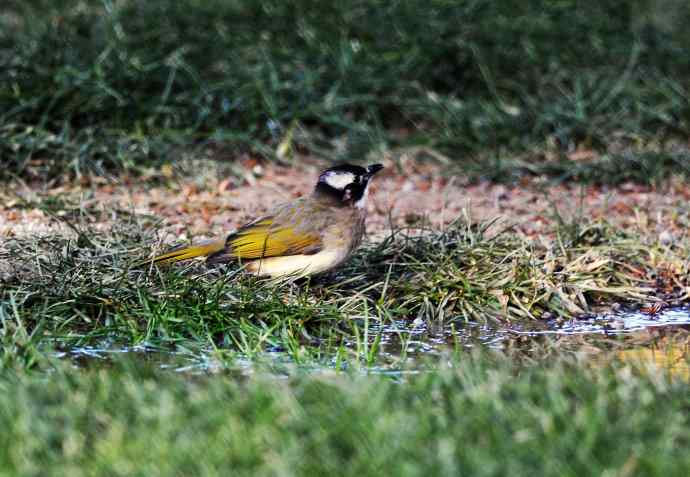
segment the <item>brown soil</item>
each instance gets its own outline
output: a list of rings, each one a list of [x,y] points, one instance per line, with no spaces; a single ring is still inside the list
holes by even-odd
[[[531,236],[548,234],[559,214],[566,222],[578,217],[602,218],[622,227],[637,227],[658,234],[661,240],[675,240],[684,235],[690,220],[689,202],[690,190],[685,184],[672,182],[660,190],[651,187],[629,184],[616,188],[573,185],[542,187],[539,180],[529,180],[519,185],[509,186],[486,183],[467,184],[464,178],[447,175],[440,166],[411,161],[396,164],[390,163],[373,181],[369,206],[368,232],[376,237],[390,229],[391,223],[397,226],[427,224],[439,227],[465,214],[478,221],[499,217],[514,225],[516,232]],[[0,194],[0,238],[69,233],[70,229],[37,208],[26,207],[22,199],[33,200],[56,196],[70,199],[85,209],[102,211],[95,219],[90,215],[95,227],[106,230],[112,223],[112,210],[117,209],[156,216],[162,219],[162,240],[167,243],[200,237],[221,236],[280,202],[290,200],[310,191],[321,166],[315,164],[287,167],[270,164],[261,166],[248,160],[241,169],[244,178],[218,177],[205,162],[194,169],[194,177],[178,179],[169,169],[162,174],[170,177],[166,185],[149,186],[146,180],[122,179],[116,184],[95,178],[80,184],[46,190],[13,184]]]

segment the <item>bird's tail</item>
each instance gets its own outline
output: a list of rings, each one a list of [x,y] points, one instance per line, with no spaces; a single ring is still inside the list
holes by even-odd
[[[225,239],[221,239],[207,242],[195,245],[179,247],[172,250],[166,253],[144,261],[137,265],[160,264],[167,264],[203,256],[208,256],[215,253],[220,252],[224,249],[226,243]]]

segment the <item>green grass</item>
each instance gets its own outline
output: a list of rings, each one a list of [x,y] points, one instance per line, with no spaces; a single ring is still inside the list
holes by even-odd
[[[453,359],[453,367],[430,373],[390,378],[378,375],[293,374],[279,381],[262,374],[240,380],[227,375],[189,377],[127,360],[118,360],[108,368],[75,370],[60,364],[49,374],[1,373],[0,381],[0,466],[7,475],[296,475],[557,475],[686,475],[690,466],[687,448],[690,438],[688,415],[690,389],[685,378],[674,378],[663,371],[613,362],[593,368],[575,359],[537,357],[520,365],[511,357],[465,354]]]
[[[686,239],[670,245],[659,242],[657,235],[639,230],[622,231],[602,222],[556,222],[553,241],[538,242],[513,233],[509,226],[489,223],[474,224],[461,219],[444,230],[396,230],[382,242],[367,244],[338,272],[282,285],[241,275],[234,265],[209,268],[197,263],[158,269],[136,269],[131,266],[149,253],[157,223],[146,217],[120,212],[111,230],[94,230],[91,215],[106,212],[58,199],[38,205],[53,216],[69,224],[71,237],[57,236],[5,240],[0,247],[0,307],[7,363],[36,363],[44,349],[146,345],[166,351],[182,349],[201,356],[213,354],[261,358],[268,351],[280,351],[297,363],[355,362],[366,366],[399,364],[405,360],[405,331],[398,350],[383,349],[381,327],[420,319],[429,326],[461,326],[468,322],[497,324],[522,323],[548,318],[568,319],[618,303],[683,300],[688,282],[687,257],[690,253]]]
[[[182,153],[203,154],[209,144],[232,151],[231,157],[242,151],[273,158],[281,142],[297,153],[336,159],[355,159],[411,146],[431,147],[478,176],[506,178],[529,171],[583,180],[650,181],[649,174],[628,174],[629,167],[655,153],[666,159],[652,181],[677,172],[687,174],[685,145],[690,127],[689,38],[685,25],[690,17],[688,3],[677,0],[624,2],[612,0],[584,5],[570,1],[383,2],[256,1],[138,0],[87,2],[73,0],[12,0],[4,3],[0,25],[0,156],[6,164],[1,175],[43,179],[57,175],[138,171],[143,165],[173,160]],[[566,165],[565,155],[577,147],[592,148],[601,154],[629,159],[598,162],[584,172]],[[598,174],[610,161],[616,174]]]

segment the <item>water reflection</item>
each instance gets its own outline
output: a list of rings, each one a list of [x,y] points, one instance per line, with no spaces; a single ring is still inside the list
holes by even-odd
[[[448,322],[444,324],[401,320],[381,324],[373,323],[367,324],[369,345],[378,341],[380,346],[391,352],[414,354],[426,354],[445,349],[449,346],[469,348],[479,346],[500,349],[519,336],[528,337],[551,336],[565,337],[572,336],[631,336],[643,333],[690,330],[690,308],[670,308],[652,316],[638,311],[626,311],[587,317],[565,321],[552,320],[509,323]],[[353,347],[362,345],[354,338],[347,344]]]
[[[690,325],[690,309],[683,307],[665,309],[656,314],[652,315],[638,311],[627,311],[571,320],[566,322],[560,323],[556,321],[546,322],[541,325],[529,325],[535,329],[513,330],[517,333],[540,334],[563,334],[567,335],[580,334],[595,334],[614,335],[627,334],[657,328],[665,328],[673,326]]]
[[[223,370],[246,376],[255,372],[257,362],[266,363],[280,376],[280,369],[295,368],[324,371],[359,366],[368,372],[405,374],[421,372],[434,363],[433,357],[440,357],[478,347],[499,351],[503,350],[518,351],[526,356],[542,353],[546,346],[561,352],[596,354],[601,353],[625,362],[645,363],[670,370],[681,376],[690,377],[687,359],[690,340],[690,307],[667,308],[654,315],[633,311],[622,311],[566,321],[551,320],[515,323],[483,323],[459,321],[433,322],[402,320],[381,323],[374,320],[356,324],[361,330],[346,339],[343,347],[321,349],[319,343],[313,343],[320,360],[302,360],[281,349],[268,350],[257,356],[245,356],[231,350],[220,350],[207,347],[185,348],[179,347],[173,351],[146,344],[129,347],[117,346],[106,340],[100,346],[73,347],[57,353],[58,357],[72,359],[78,367],[101,366],[108,363],[114,355],[133,355],[154,363],[164,369],[188,373],[209,373]],[[342,355],[343,348],[347,355]]]
[[[378,341],[381,351],[381,356],[389,358],[389,364],[394,363],[396,358],[404,356],[408,363],[418,358],[478,347],[500,350],[519,351],[528,354],[532,352],[543,353],[545,346],[561,351],[612,356],[621,361],[652,364],[690,377],[687,360],[690,337],[690,309],[685,306],[663,310],[654,315],[631,310],[586,317],[565,321],[551,320],[515,323],[499,323],[449,322],[445,324],[401,321],[378,325],[368,324],[370,346]],[[353,340],[347,344],[353,348],[361,348],[361,343]]]
[[[647,367],[650,372],[667,371],[675,376],[690,380],[690,367],[688,361],[690,348],[687,340],[682,341],[669,341],[661,343],[657,343],[653,346],[641,346],[628,348],[617,352],[615,356],[618,360],[633,364],[640,364]]]

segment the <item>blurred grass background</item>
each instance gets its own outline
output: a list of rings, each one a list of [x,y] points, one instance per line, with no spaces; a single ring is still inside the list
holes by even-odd
[[[4,177],[46,178],[65,173],[136,171],[141,165],[173,160],[185,151],[232,158],[243,152],[276,159],[276,147],[288,137],[292,151],[330,159],[362,159],[365,155],[410,146],[434,148],[467,170],[499,181],[523,173],[544,173],[562,178],[601,181],[648,180],[675,172],[687,172],[690,113],[690,3],[681,0],[525,1],[518,0],[453,2],[445,0],[393,2],[348,0],[339,2],[260,0],[6,0],[0,8],[0,155]],[[597,159],[584,167],[567,156],[578,148],[594,151]]]
[[[269,379],[264,375],[231,380],[225,375],[192,377],[122,360],[99,369],[71,370],[64,365],[47,374],[6,373],[0,377],[0,464],[6,475],[125,476],[172,475],[305,476],[322,475],[345,476],[394,475],[398,476],[459,475],[487,476],[510,475],[575,476],[608,475],[683,476],[690,465],[686,442],[690,441],[688,382],[656,368],[604,362],[593,369],[572,359],[544,359],[542,363],[521,367],[509,359],[482,355],[456,360],[454,366],[434,372],[397,377],[293,373],[280,379]]]

